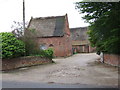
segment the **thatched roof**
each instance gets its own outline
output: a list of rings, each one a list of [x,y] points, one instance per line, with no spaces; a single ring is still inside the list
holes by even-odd
[[[36,32],[36,36],[39,37],[60,37],[64,35],[65,21],[65,16],[56,16],[54,17],[45,17],[35,18],[31,18],[30,23],[29,21],[28,29],[34,29]]]

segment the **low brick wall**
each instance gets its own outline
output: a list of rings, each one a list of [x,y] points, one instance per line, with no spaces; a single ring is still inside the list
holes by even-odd
[[[115,66],[119,66],[120,64],[120,55],[108,54],[104,54],[104,58],[102,59],[104,59],[104,63],[105,63]]]
[[[2,67],[0,67],[0,70],[8,70],[17,68],[29,66],[41,64],[51,63],[52,61],[52,59],[46,58],[42,58],[38,56],[26,56],[28,57],[24,57],[9,59],[5,59],[1,60],[0,64],[2,61]]]

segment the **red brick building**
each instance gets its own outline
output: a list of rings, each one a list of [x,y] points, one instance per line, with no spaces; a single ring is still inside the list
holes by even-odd
[[[28,29],[35,29],[37,33],[36,32],[36,37],[38,44],[38,49],[46,49],[50,47],[51,48],[53,48],[54,52],[54,56],[60,57],[63,56],[68,56],[72,55],[72,46],[70,37],[70,33],[68,19],[67,14],[63,16],[48,17],[32,18],[31,19],[28,26]]]
[[[87,53],[92,52],[96,49],[93,49],[90,45],[88,38],[87,31],[87,27],[79,27],[77,28],[71,28],[70,30],[71,34],[72,44],[73,52],[82,53]]]

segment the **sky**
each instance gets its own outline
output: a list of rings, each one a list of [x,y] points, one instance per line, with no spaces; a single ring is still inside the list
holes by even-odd
[[[82,0],[25,0],[25,17],[27,18],[25,18],[28,23],[32,15],[33,18],[38,17],[43,17],[54,16],[58,16],[65,15],[66,13],[68,14],[69,26],[70,28],[83,27],[90,25],[84,21],[81,17],[84,15],[80,14],[79,14],[78,10],[75,9],[75,5],[74,3]],[[13,21],[22,22],[23,18],[23,6],[22,4],[23,0],[0,0],[0,32],[10,32],[12,31],[11,26],[14,24]]]

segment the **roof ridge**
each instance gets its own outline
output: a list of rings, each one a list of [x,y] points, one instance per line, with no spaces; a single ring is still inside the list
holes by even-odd
[[[84,28],[88,28],[88,26],[84,26],[86,27],[82,27],[70,28],[71,29],[79,29]]]
[[[50,19],[54,18],[65,17],[65,15],[61,16],[54,16],[42,17],[38,17],[32,19]]]

